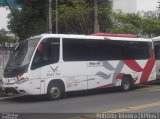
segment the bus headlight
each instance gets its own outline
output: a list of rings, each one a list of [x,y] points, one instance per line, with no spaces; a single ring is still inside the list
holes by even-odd
[[[16,79],[16,83],[19,84],[23,83],[29,80],[29,78],[27,77],[18,77],[17,75]]]

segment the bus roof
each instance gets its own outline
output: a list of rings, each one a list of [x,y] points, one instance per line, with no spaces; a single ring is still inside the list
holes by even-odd
[[[160,36],[152,38],[152,40],[156,42],[156,41],[160,41]]]
[[[150,39],[139,38],[131,37],[117,37],[119,36],[115,37],[113,36],[109,36],[103,37],[105,36],[90,35],[83,35],[69,34],[42,34],[38,36],[43,38],[52,37],[57,37],[72,38],[77,38],[78,39],[82,38],[87,39],[100,39],[105,40],[106,39],[115,40],[130,41],[145,41],[148,42],[146,41],[151,42],[153,41]],[[37,37],[36,35],[35,37]]]
[[[132,34],[120,34],[106,33],[96,33],[92,35],[99,36],[103,36],[116,37],[122,37],[133,38],[137,38],[137,36]]]

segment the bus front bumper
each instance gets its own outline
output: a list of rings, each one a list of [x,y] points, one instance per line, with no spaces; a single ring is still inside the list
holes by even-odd
[[[11,96],[21,95],[25,95],[26,92],[23,90],[17,90],[17,88],[15,87],[2,87],[2,90],[6,95]]]

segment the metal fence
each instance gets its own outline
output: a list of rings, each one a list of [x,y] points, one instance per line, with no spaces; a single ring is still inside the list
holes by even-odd
[[[0,79],[2,75],[6,64],[9,58],[10,53],[10,49],[7,48],[3,49],[5,48],[0,48]]]

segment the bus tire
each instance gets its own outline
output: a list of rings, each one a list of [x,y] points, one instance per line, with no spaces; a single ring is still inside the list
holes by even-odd
[[[64,92],[64,87],[62,83],[58,81],[54,81],[50,83],[48,87],[47,94],[48,99],[51,100],[56,100],[60,99],[64,96],[65,90]]]
[[[129,77],[124,77],[122,80],[121,86],[121,90],[124,91],[130,91],[133,87],[133,83],[131,78]]]

